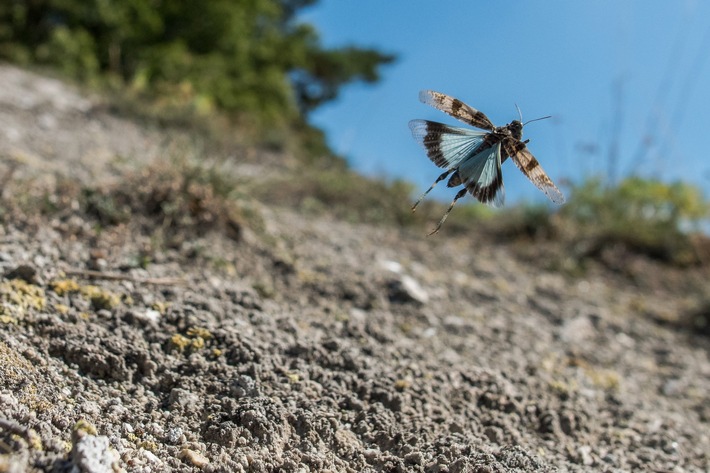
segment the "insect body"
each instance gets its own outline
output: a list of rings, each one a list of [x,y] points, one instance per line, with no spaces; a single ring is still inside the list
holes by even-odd
[[[445,170],[412,207],[413,211],[437,183],[449,177],[447,187],[465,186],[457,194],[435,229],[429,235],[438,232],[457,201],[468,192],[481,202],[496,207],[503,206],[505,195],[500,164],[510,157],[519,169],[541,190],[554,202],[560,204],[564,202],[564,196],[543,170],[539,163],[526,147],[529,140],[522,141],[522,132],[524,125],[521,121],[515,120],[505,126],[497,127],[481,112],[454,98],[438,92],[426,90],[419,93],[420,100],[467,124],[488,131],[484,132],[458,127],[452,127],[441,123],[425,120],[413,120],[408,123],[415,139],[423,146],[432,162]]]

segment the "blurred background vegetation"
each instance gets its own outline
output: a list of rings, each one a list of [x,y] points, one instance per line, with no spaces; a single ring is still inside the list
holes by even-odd
[[[343,87],[354,82],[377,83],[383,66],[395,60],[394,56],[378,50],[351,46],[328,50],[321,45],[316,27],[296,21],[299,12],[318,0],[212,0],[206,3],[175,0],[5,0],[0,3],[0,59],[29,67],[46,68],[91,87],[119,94],[121,104],[131,103],[134,112],[154,115],[169,122],[198,121],[205,117],[223,117],[232,128],[252,135],[263,146],[282,148],[285,142],[296,143],[294,153],[302,157],[300,168],[267,189],[255,189],[249,193],[269,202],[293,202],[306,212],[329,212],[352,221],[428,225],[440,215],[447,203],[428,202],[414,215],[408,210],[414,187],[406,182],[375,180],[358,175],[328,149],[322,132],[308,123],[309,112],[336,98]],[[598,256],[606,247],[617,246],[678,265],[708,263],[707,224],[710,206],[700,191],[690,185],[629,177],[613,183],[593,176],[580,184],[567,183],[568,203],[554,213],[547,207],[522,204],[496,214],[475,203],[458,207],[448,223],[451,233],[467,232],[476,227],[512,240],[561,241],[580,259]]]
[[[380,66],[393,61],[395,57],[372,49],[353,47],[323,49],[314,26],[296,22],[297,13],[317,0],[212,0],[208,2],[168,0],[8,0],[0,3],[0,58],[24,65],[50,66],[68,77],[88,83],[128,90],[157,105],[187,113],[190,109],[200,114],[219,113],[228,115],[230,119],[263,129],[267,127],[304,127],[308,113],[320,105],[336,98],[341,87],[354,81],[376,82],[379,77]]]

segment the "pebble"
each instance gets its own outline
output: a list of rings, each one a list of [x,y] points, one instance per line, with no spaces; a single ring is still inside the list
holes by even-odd
[[[209,460],[203,455],[195,451],[186,448],[180,451],[179,458],[191,464],[196,467],[201,468],[209,464]]]
[[[85,473],[114,473],[114,464],[118,462],[119,458],[118,453],[109,447],[109,439],[105,436],[84,435],[83,437],[79,438],[73,446],[71,460],[76,470]]]

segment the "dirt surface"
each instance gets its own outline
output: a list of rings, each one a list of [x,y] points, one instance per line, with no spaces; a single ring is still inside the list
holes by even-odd
[[[4,212],[0,220],[0,380],[0,472],[43,471],[255,471],[407,471],[446,472],[613,471],[700,472],[710,470],[710,338],[672,323],[695,302],[682,288],[707,285],[707,274],[699,271],[664,280],[665,268],[652,262],[637,262],[638,274],[652,276],[653,284],[632,283],[627,276],[601,269],[574,276],[546,270],[506,245],[478,237],[424,236],[428,228],[403,230],[352,224],[251,203],[260,218],[244,221],[237,236],[213,232],[157,246],[154,228],[137,220],[102,227],[72,199],[64,199],[59,187],[47,199],[62,211],[53,213]],[[115,163],[142,163],[160,155],[160,136],[97,108],[91,100],[59,82],[0,65],[0,146],[4,207],[20,197],[9,181],[58,173],[88,182],[119,178],[126,171]]]

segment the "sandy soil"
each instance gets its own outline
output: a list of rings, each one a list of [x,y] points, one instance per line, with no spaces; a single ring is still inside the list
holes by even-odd
[[[453,472],[610,471],[710,472],[710,338],[674,322],[694,304],[688,288],[708,285],[702,270],[680,275],[650,261],[635,261],[637,280],[602,267],[574,277],[545,269],[538,258],[523,258],[511,244],[497,244],[482,236],[425,238],[427,228],[403,230],[352,224],[251,203],[259,219],[243,221],[239,232],[228,237],[215,231],[157,246],[154,228],[143,219],[105,227],[57,190],[46,199],[61,210],[53,213],[23,213],[14,182],[28,177],[62,174],[94,185],[106,178],[119,179],[127,170],[160,155],[161,136],[113,115],[61,82],[0,65],[0,179],[4,179],[0,220],[0,377],[0,472],[43,471],[185,471],[225,472],[392,471]]]

